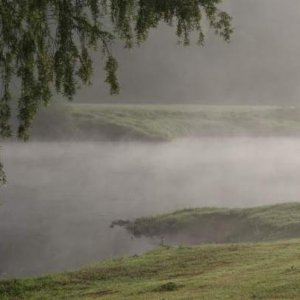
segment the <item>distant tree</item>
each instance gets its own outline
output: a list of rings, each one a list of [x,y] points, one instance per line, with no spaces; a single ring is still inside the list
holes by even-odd
[[[6,175],[4,171],[2,163],[0,161],[0,185],[5,184],[6,182]]]
[[[191,32],[198,32],[198,43],[202,45],[204,41],[204,34],[202,28],[205,22],[219,35],[228,42],[232,33],[230,16],[218,7],[222,0],[0,0],[0,136],[7,137],[12,136],[12,129],[10,123],[13,108],[11,91],[13,80],[17,89],[17,109],[19,124],[17,131],[17,136],[22,139],[28,139],[28,131],[35,116],[41,105],[47,105],[51,99],[53,93],[59,93],[68,98],[72,98],[81,84],[89,84],[93,70],[93,62],[91,56],[91,51],[101,49],[106,75],[104,81],[109,85],[111,94],[120,92],[116,73],[118,65],[111,51],[113,42],[117,39],[121,39],[128,48],[141,43],[146,39],[150,30],[158,27],[161,22],[176,26],[176,34],[180,42],[185,45],[189,45]]]

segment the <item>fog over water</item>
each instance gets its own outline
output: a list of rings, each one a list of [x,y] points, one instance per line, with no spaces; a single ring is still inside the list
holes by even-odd
[[[110,223],[116,219],[129,219],[186,208],[208,206],[240,207],[300,201],[300,139],[290,138],[230,138],[187,139],[167,143],[109,142],[38,142],[1,144],[1,159],[6,169],[8,184],[0,189],[0,277],[35,275],[74,268],[106,258],[143,252],[157,245],[158,241],[147,239],[134,239],[121,228],[110,228]],[[206,46],[202,48],[194,45],[184,47],[176,45],[175,29],[164,25],[149,34],[149,38],[142,46],[126,51],[120,43],[115,43],[114,52],[119,64],[120,95],[111,97],[104,82],[103,64],[95,59],[95,71],[92,86],[84,87],[73,100],[82,103],[159,103],[231,104],[252,105],[257,104],[298,106],[300,97],[300,77],[299,0],[226,0],[223,6],[233,18],[234,33],[231,44],[227,44],[208,31]],[[60,132],[64,131],[55,118],[48,122]],[[48,124],[42,129],[47,132]]]
[[[300,197],[300,139],[282,138],[203,138],[198,140],[181,140],[168,143],[111,143],[107,142],[95,143],[86,142],[70,143],[12,143],[3,145],[2,152],[9,182],[1,191],[0,228],[0,273],[4,276],[15,276],[30,275],[76,267],[108,257],[133,254],[150,249],[159,242],[143,239],[133,239],[120,228],[109,229],[110,222],[119,218],[126,219],[166,212],[183,208],[209,206],[244,207],[282,202],[299,201]]]

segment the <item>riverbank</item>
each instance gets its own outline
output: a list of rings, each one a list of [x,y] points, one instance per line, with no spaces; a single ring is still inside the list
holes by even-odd
[[[214,136],[300,136],[300,108],[296,107],[264,106],[218,105],[164,105],[96,104],[70,104],[42,112],[35,122],[31,134],[32,139],[45,139],[49,140],[68,139],[108,140],[113,141],[127,140],[142,141],[168,141],[180,138]]]
[[[300,203],[285,203],[275,205],[250,208],[231,209],[227,208],[200,208],[179,210],[172,213],[158,215],[158,216],[138,218],[132,221],[117,220],[112,223],[112,228],[116,225],[124,227],[132,234],[137,237],[143,236],[155,238],[162,238],[165,242],[173,244],[228,243],[251,242],[257,242],[295,238],[300,238]]]
[[[223,245],[209,245],[193,247],[168,247],[164,246],[140,256],[134,256],[106,261],[77,271],[29,279],[0,281],[0,298],[4,300],[13,299],[123,299],[260,299],[299,299],[300,295],[300,266],[299,257],[300,239],[270,243]]]

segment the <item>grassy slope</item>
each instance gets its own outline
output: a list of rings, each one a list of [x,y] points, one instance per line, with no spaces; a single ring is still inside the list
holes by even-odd
[[[172,213],[146,218],[140,218],[126,225],[127,229],[136,235],[157,236],[163,236],[180,241],[186,242],[190,240],[192,243],[209,242],[250,242],[292,238],[300,238],[300,203],[289,203],[282,204],[243,209],[209,208],[188,209],[182,210]]]
[[[181,137],[203,135],[254,135],[258,134],[265,135],[298,135],[300,132],[300,109],[292,107],[258,106],[216,106],[194,105],[136,105],[74,104],[66,106],[66,111],[76,126],[80,130],[86,130],[95,134],[102,133],[107,137],[111,137],[116,139],[123,138],[134,138],[150,140],[169,140]]]
[[[174,247],[164,246],[143,255],[109,260],[77,271],[36,278],[0,281],[0,299],[93,299],[97,298],[106,299],[300,299],[300,240],[290,240],[264,243],[248,244],[237,244],[207,245],[191,247],[184,246]],[[245,209],[222,209],[210,208],[178,211],[172,214],[162,215],[152,219],[159,223],[169,222],[170,218],[174,218],[179,222],[180,228],[185,228],[187,224],[199,224],[197,220],[207,216],[213,216],[212,220],[217,220],[221,216],[231,217],[238,216],[245,220],[252,221],[257,225],[256,230],[263,224],[267,224],[267,238],[282,238],[281,232],[287,233],[287,230],[294,233],[300,221],[300,204],[294,203]],[[212,227],[214,222],[208,222]],[[248,231],[243,231],[246,236]]]
[[[0,299],[100,299],[174,299],[300,299],[300,240],[291,240],[290,241],[259,244],[211,245],[192,247],[162,247],[141,256],[136,256],[108,261],[74,272],[32,279],[0,281]]]

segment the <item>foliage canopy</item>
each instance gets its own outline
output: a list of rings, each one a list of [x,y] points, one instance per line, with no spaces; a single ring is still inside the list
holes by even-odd
[[[162,22],[175,25],[177,38],[185,45],[189,45],[190,32],[197,31],[199,35],[199,43],[204,44],[203,22],[206,22],[216,33],[228,41],[232,32],[230,16],[219,8],[220,0],[0,0],[0,85],[1,89],[0,100],[0,136],[8,137],[13,133],[10,124],[12,107],[12,84],[18,87],[18,95],[13,94],[18,99],[17,108],[19,122],[18,131],[18,137],[28,139],[28,130],[35,115],[41,105],[47,105],[51,99],[53,93],[59,93],[71,99],[81,84],[89,84],[93,69],[93,63],[90,52],[99,48],[102,52],[106,76],[105,81],[110,87],[110,93],[118,93],[119,87],[116,73],[118,65],[111,51],[112,44],[118,38],[124,41],[126,47],[131,47],[144,41],[151,29],[155,28]]]

